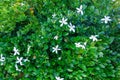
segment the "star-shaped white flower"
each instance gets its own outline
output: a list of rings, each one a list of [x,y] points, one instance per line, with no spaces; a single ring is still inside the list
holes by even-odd
[[[22,61],[23,59],[23,57],[19,57],[21,58],[17,57],[17,59],[16,63],[20,63],[18,64],[23,65]]]
[[[74,44],[76,45],[75,46],[78,48],[80,48],[85,49],[86,43],[86,41],[83,45],[79,42]]]
[[[68,26],[69,28],[70,33],[71,31],[74,32],[75,32],[75,26],[70,23]]]
[[[91,39],[94,43],[94,41],[98,41],[97,36],[99,35],[92,35],[88,38]]]
[[[100,20],[106,24],[110,21],[112,21],[110,18],[110,16],[103,16],[105,17]]]
[[[63,18],[61,19],[63,20],[58,21],[62,24],[59,26],[63,27],[62,26],[67,24],[67,19]]]
[[[52,18],[55,18],[56,16],[55,12],[52,16]]]
[[[81,45],[79,41],[78,43],[75,43],[76,47],[79,47],[77,48],[81,47]]]
[[[77,13],[81,13],[79,14],[83,15],[83,11],[82,8],[83,8],[81,4],[79,8],[75,8],[77,9]]]
[[[15,64],[16,71],[21,71],[18,67],[18,66],[19,65]]]
[[[20,55],[20,54],[17,48],[15,46],[13,50],[14,52],[14,57],[16,55]]]
[[[58,36],[57,35],[53,38],[56,40],[58,40]]]
[[[57,44],[56,46],[52,48],[54,50],[51,52],[55,52],[57,54],[59,50],[61,50]]]
[[[64,80],[64,78],[56,77],[55,76],[56,80]]]

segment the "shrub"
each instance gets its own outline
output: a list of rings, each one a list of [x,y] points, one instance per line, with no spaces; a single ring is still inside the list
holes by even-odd
[[[65,80],[108,80],[112,79],[119,80],[120,76],[120,48],[119,50],[120,44],[120,34],[119,30],[120,30],[118,18],[119,18],[119,1],[105,0],[48,0],[5,0],[0,2],[0,21],[1,19],[0,28],[0,56],[0,79],[5,80],[7,79],[12,80],[16,79],[25,80]]]

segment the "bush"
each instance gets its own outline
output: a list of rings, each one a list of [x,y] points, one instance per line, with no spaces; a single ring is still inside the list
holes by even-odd
[[[0,56],[0,79],[5,80],[9,79],[10,80],[50,80],[90,80],[119,80],[120,76],[120,36],[120,31],[119,16],[120,18],[119,12],[120,8],[119,7],[119,1],[109,0],[52,0],[4,0],[0,2],[0,22],[1,20],[0,27]]]

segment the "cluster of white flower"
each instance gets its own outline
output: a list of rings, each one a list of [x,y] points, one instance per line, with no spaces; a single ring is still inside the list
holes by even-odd
[[[23,64],[24,66],[23,62],[29,62],[28,58],[24,59],[22,58],[24,57],[20,57],[19,58],[20,54],[19,50],[15,47],[13,48],[14,54],[14,56],[18,56],[16,57],[16,61],[15,65],[16,71],[21,71],[21,69],[19,69],[18,65],[22,66]],[[67,25],[69,29],[70,32],[74,32],[75,34],[75,28],[77,27],[70,22],[71,23],[66,22],[69,20],[67,18],[63,17],[60,21],[59,19],[60,25],[60,27],[64,27],[62,26]],[[86,49],[87,42],[75,42],[75,47],[78,48]],[[105,17],[101,19],[102,24],[104,22],[106,24],[111,21],[113,20],[109,17],[111,16],[103,16]],[[76,8],[78,14],[84,15],[83,7],[85,6],[80,5],[80,7],[78,8]],[[60,46],[59,45],[55,45],[57,46],[52,47],[52,52],[58,54],[58,50],[59,51],[62,49],[58,47]],[[91,39],[93,42],[98,41],[97,37],[99,36],[97,35],[92,35],[88,38]],[[3,65],[5,61],[5,56],[4,58],[2,53],[0,56],[0,61],[2,66]],[[28,44],[27,53],[31,52],[30,51],[31,46],[29,45]],[[64,78],[56,77],[55,76],[56,80],[64,80]],[[53,37],[55,38],[53,39],[58,40],[59,36],[57,35]],[[55,18],[56,16],[55,12],[52,16],[52,18]],[[26,4],[22,3],[19,5],[23,6]],[[100,53],[101,58],[103,55],[103,53]],[[61,60],[61,57],[57,58],[60,60]],[[116,0],[111,0],[114,1]]]
[[[75,32],[75,26],[71,24],[73,23],[68,24],[67,21],[68,20],[63,17],[62,20],[58,21],[62,24],[59,26],[63,27],[61,26],[69,24],[68,25],[70,33],[71,31],[74,32]]]
[[[64,25],[68,25],[70,33],[71,32],[75,32],[75,25],[74,25],[71,23],[68,24],[67,20],[69,19],[63,17],[59,22],[60,22],[60,27],[63,27]],[[82,43],[80,42],[76,42],[75,44],[76,48],[80,48],[85,49],[86,47],[87,42]],[[105,17],[101,19],[102,24],[104,22],[106,24],[111,21],[112,21],[110,18],[110,16],[103,16]],[[76,8],[77,12],[78,13],[82,15],[84,15],[83,8],[83,7],[81,4],[79,8]],[[59,50],[60,51],[61,50],[57,44],[56,46],[51,48],[53,49],[52,52],[55,52],[57,55]],[[97,37],[99,36],[97,35],[92,35],[88,38],[91,39],[93,42],[98,41]],[[56,80],[63,80],[63,78],[57,77],[56,76]],[[57,35],[53,38],[56,40],[58,40],[58,35]],[[55,12],[52,16],[52,18],[55,18],[56,16]],[[61,60],[61,57],[60,58]]]
[[[113,21],[110,19],[110,16],[103,16],[105,17],[101,19],[102,23],[104,22],[106,25],[109,21]],[[83,12],[83,6],[81,4],[79,8],[75,8],[77,9],[77,13],[80,13],[81,15],[85,14]],[[114,1],[116,0],[112,0]]]
[[[20,71],[22,70],[18,68],[18,63],[21,67],[23,64],[24,66],[23,61],[25,62],[29,62],[30,61],[26,58],[27,59],[23,59],[23,57],[19,57],[17,56],[16,64],[15,65],[16,71]],[[19,50],[15,47],[13,48],[14,54],[14,56],[19,55],[20,55]],[[27,53],[29,53],[30,49],[31,46],[28,46]]]
[[[70,33],[71,32],[75,32],[75,25],[71,25],[73,24],[71,23],[68,24],[67,20],[69,19],[63,17],[59,22],[60,22],[60,27],[63,27],[64,25],[68,25]],[[106,24],[111,21],[112,21],[110,18],[110,16],[103,16],[105,17],[101,19],[102,24],[104,22]],[[86,45],[86,41],[84,44],[79,43],[81,42],[76,42],[78,43],[75,43],[75,45],[78,49],[79,48],[85,49]],[[83,8],[83,7],[81,4],[79,8],[76,8],[78,14],[84,15]],[[91,39],[93,42],[98,41],[97,37],[99,36],[97,35],[92,35],[88,38]],[[57,54],[59,50],[61,50],[57,44],[56,46],[52,48],[54,50],[51,52],[55,52]],[[57,35],[53,38],[56,40],[58,40],[58,35]],[[52,18],[55,18],[56,16],[55,12],[52,16]]]
[[[75,25],[73,25],[70,21],[69,25],[67,21],[68,19],[63,17],[59,22],[60,22],[60,27],[64,27],[62,26],[67,25],[69,29],[70,32],[75,32]],[[80,48],[85,49],[86,47],[87,42],[81,43],[83,42],[76,42],[75,44],[76,48]],[[54,54],[54,51],[57,55],[59,53],[57,52],[61,50],[59,47],[59,45],[54,46],[56,47],[52,47],[52,51]],[[81,15],[85,14],[83,12],[83,8],[82,4],[79,8],[75,8],[77,9],[77,13],[81,14]],[[99,35],[92,35],[88,38],[91,39],[94,43],[94,41],[98,41],[97,36]],[[107,22],[112,20],[110,19],[109,18],[109,17],[104,16],[106,17],[100,20],[103,21],[106,23],[109,23]],[[56,77],[55,76],[56,80],[64,80],[64,78]],[[55,38],[53,39],[58,40],[59,36],[57,35],[53,37]],[[52,18],[55,18],[56,16],[55,12],[52,16]],[[58,60],[61,60],[61,57],[59,57]]]
[[[23,63],[22,61],[27,62],[29,62],[28,58],[24,59],[22,58],[24,57],[19,57],[17,56],[17,58],[15,66],[17,72],[18,71],[22,71],[18,68],[18,65],[19,63],[22,67]],[[19,50],[15,47],[13,48],[14,54],[12,55],[16,56],[17,55],[20,55]],[[4,58],[2,53],[1,55],[0,58],[1,65],[3,65],[5,61],[5,56]],[[28,46],[27,53],[29,53],[30,49],[31,46]]]
[[[72,23],[67,24],[69,23],[66,21],[69,20],[63,17],[62,20],[58,21],[61,23],[60,26],[61,28],[63,25],[67,25],[68,24],[69,30],[71,32],[75,32],[75,25],[72,25]],[[83,44],[80,42],[76,42],[75,44],[76,48],[80,48],[85,49],[86,47],[87,42],[84,42]],[[110,18],[110,16],[103,16],[105,17],[101,19],[102,24],[104,22],[106,24],[111,21],[112,21]],[[79,8],[76,8],[77,12],[78,13],[82,15],[84,15],[83,8],[83,7],[81,4]],[[97,35],[92,35],[88,38],[91,39],[93,42],[98,41],[97,37],[99,36]],[[57,44],[54,48],[53,46],[53,51],[52,52],[58,53],[59,50],[61,50]],[[58,35],[53,38],[56,40],[58,40]],[[56,77],[56,80],[61,80],[60,77]],[[54,18],[56,16],[55,12],[52,16]]]
[[[24,58],[20,57],[22,58],[17,57],[17,60],[15,65],[16,71],[21,71],[18,67],[17,63],[20,63],[20,65],[24,65],[22,63],[22,59]],[[19,51],[15,46],[13,49],[14,52],[14,56],[19,55],[20,55]]]

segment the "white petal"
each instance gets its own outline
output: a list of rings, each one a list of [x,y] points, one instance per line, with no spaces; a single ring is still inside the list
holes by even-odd
[[[81,15],[83,15],[83,11],[81,11]]]
[[[82,5],[81,4],[80,9],[82,9]]]

